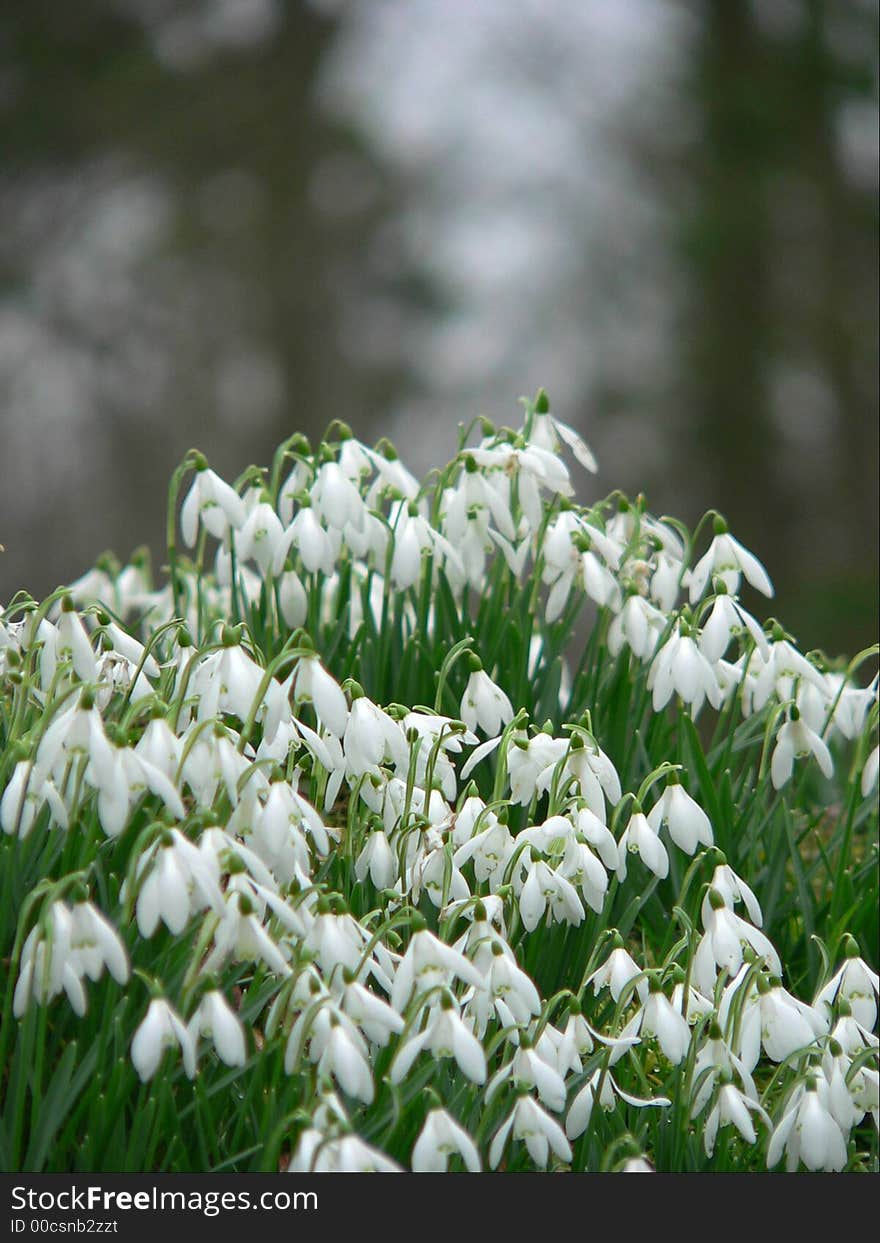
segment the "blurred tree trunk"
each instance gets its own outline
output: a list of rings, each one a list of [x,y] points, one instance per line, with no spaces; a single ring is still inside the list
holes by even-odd
[[[760,25],[753,5],[714,0],[698,9],[701,23],[690,93],[702,125],[692,179],[694,202],[683,241],[690,272],[690,298],[682,333],[682,385],[692,441],[683,454],[698,499],[723,511],[737,535],[766,561],[779,593],[776,608],[808,647],[830,642],[837,650],[876,631],[877,610],[873,587],[877,555],[876,212],[874,189],[855,180],[841,157],[841,107],[869,92],[872,86],[830,28],[845,19],[869,39],[877,20],[854,0],[802,0],[797,20],[782,30]],[[817,561],[827,565],[824,578],[816,570]]]

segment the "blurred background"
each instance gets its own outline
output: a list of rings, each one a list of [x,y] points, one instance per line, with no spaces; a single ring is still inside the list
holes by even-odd
[[[652,509],[695,521],[709,505],[726,512],[734,532],[763,558],[779,590],[774,610],[808,647],[853,651],[877,637],[878,0],[290,0],[22,0],[3,6],[0,28],[0,535],[0,602],[22,585],[39,595],[78,575],[108,546],[123,556],[146,541],[160,561],[167,479],[193,444],[230,479],[296,429],[316,437],[337,416],[369,442],[387,434],[418,471],[449,460],[459,424],[479,413],[514,424],[518,397],[546,386],[555,412],[581,429],[599,457],[601,476],[581,479],[580,500],[595,499],[615,487],[646,492]]]

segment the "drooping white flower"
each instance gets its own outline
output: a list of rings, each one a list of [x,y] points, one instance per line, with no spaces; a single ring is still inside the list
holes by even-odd
[[[298,551],[305,569],[310,573],[314,574],[319,572],[328,577],[333,574],[338,554],[339,537],[333,538],[321,522],[313,507],[309,504],[304,504],[297,512],[287,531],[290,542]]]
[[[393,884],[398,872],[398,862],[382,828],[369,832],[366,842],[355,863],[355,876],[362,883],[368,873],[376,889],[390,888]]]
[[[668,855],[663,844],[643,813],[639,809],[632,814],[618,845],[617,877],[622,881],[626,879],[627,871],[627,855],[631,852],[638,853],[646,867],[662,880],[668,875],[669,867]]]
[[[703,907],[703,920],[705,935],[701,944],[706,943],[717,966],[726,970],[731,977],[735,976],[743,962],[743,945],[749,945],[758,955],[763,956],[771,970],[777,973],[781,972],[781,964],[774,948],[766,936],[737,915],[725,902],[723,895],[717,889],[710,889]]]
[[[244,1031],[240,1019],[231,1009],[221,991],[214,989],[206,992],[188,1025],[188,1030],[195,1048],[200,1035],[211,1039],[222,1062],[231,1067],[245,1065],[246,1051]]]
[[[819,992],[813,1004],[814,1008],[821,1011],[824,1006],[830,1009],[838,998],[843,998],[848,1002],[854,1017],[861,1026],[870,1031],[874,1028],[877,1020],[877,1001],[880,994],[880,978],[859,955],[857,943],[851,937],[846,944],[846,957],[843,964]]]
[[[221,540],[230,528],[240,529],[246,520],[246,509],[243,501],[234,489],[205,464],[199,467],[180,512],[181,529],[185,544],[190,548],[195,545],[199,520],[208,532]]]
[[[329,1036],[318,1063],[319,1074],[333,1075],[346,1093],[368,1105],[373,1102],[375,1091],[370,1063],[363,1050],[342,1023],[331,1019]]]
[[[840,1172],[847,1161],[846,1139],[830,1109],[829,1088],[823,1076],[818,1075],[795,1088],[785,1113],[773,1132],[768,1149],[767,1158],[768,1169],[774,1168],[785,1154],[787,1171],[793,1172],[801,1161],[808,1171]]]
[[[90,901],[80,901],[72,904],[69,931],[69,942],[71,962],[78,974],[87,976],[94,981],[100,978],[105,966],[113,978],[120,984],[126,983],[129,977],[129,962],[127,952],[117,930]]]
[[[528,867],[528,874],[519,896],[519,908],[524,927],[530,932],[537,927],[549,906],[552,916],[556,921],[579,926],[584,917],[584,908],[573,885],[559,872],[555,871],[544,860],[537,860]]]
[[[713,1155],[718,1130],[727,1125],[734,1125],[747,1144],[757,1143],[757,1134],[750,1114],[755,1113],[771,1129],[771,1120],[759,1102],[741,1091],[733,1083],[727,1083],[720,1086],[715,1103],[708,1115],[704,1127],[704,1148],[708,1158]]]
[[[23,839],[30,833],[42,809],[48,804],[52,821],[64,828],[68,827],[67,809],[53,782],[32,761],[22,760],[17,763],[0,800],[0,826],[7,835],[16,835]]]
[[[771,761],[771,777],[774,788],[779,789],[786,784],[792,775],[795,759],[813,754],[824,776],[829,780],[833,775],[833,762],[827,745],[806,723],[800,716],[797,709],[793,707],[788,717],[777,733],[776,742]]]
[[[309,1128],[301,1132],[288,1169],[288,1173],[402,1173],[401,1167],[384,1153],[368,1144],[355,1134],[328,1137],[319,1129]]]
[[[720,531],[716,525],[716,533],[707,551],[694,566],[688,576],[691,604],[696,603],[704,593],[712,573],[721,578],[730,593],[737,593],[742,575],[757,590],[770,599],[774,593],[773,586],[764,567],[758,559],[742,545],[722,526]]]
[[[22,948],[18,977],[13,998],[13,1017],[20,1018],[26,1012],[32,999],[43,1006],[64,990],[75,1013],[81,1016],[86,1012],[87,1000],[80,973],[76,968],[71,952],[72,915],[67,904],[60,900],[54,902],[29,932]]]
[[[429,1112],[413,1150],[411,1161],[412,1170],[417,1173],[432,1172],[441,1173],[447,1171],[450,1156],[454,1153],[459,1155],[468,1171],[474,1173],[481,1172],[481,1161],[475,1144],[467,1132],[445,1110],[437,1108]]]
[[[193,1079],[196,1073],[196,1054],[193,1039],[186,1025],[165,999],[155,998],[150,1003],[147,1014],[135,1032],[131,1047],[132,1062],[142,1082],[149,1082],[158,1068],[165,1050],[169,1048],[180,1047],[184,1069],[188,1078]]]
[[[576,430],[560,420],[546,408],[546,397],[541,395],[537,406],[533,414],[529,443],[557,455],[562,443],[571,449],[579,463],[590,473],[597,473],[598,465],[592,452],[586,443]]]
[[[654,657],[648,674],[648,686],[652,691],[652,701],[655,712],[661,711],[675,693],[697,713],[706,698],[716,710],[722,703],[721,689],[712,666],[691,636],[682,631],[681,623],[677,622],[672,632]]]
[[[413,994],[420,994],[438,986],[447,988],[454,977],[479,988],[483,988],[483,978],[470,961],[461,953],[438,938],[422,925],[414,931],[406,951],[397,968],[390,1000],[394,1009],[401,1013],[405,1010]]]
[[[597,1101],[606,1113],[613,1109],[616,1103],[615,1097],[622,1099],[625,1103],[638,1108],[654,1107],[663,1108],[673,1104],[668,1098],[660,1096],[647,1099],[632,1096],[619,1087],[609,1070],[600,1068],[596,1070],[573,1100],[566,1118],[565,1132],[570,1140],[578,1138],[588,1127],[594,1105]]]
[[[340,740],[344,737],[349,720],[349,709],[342,689],[322,665],[317,655],[304,657],[298,662],[293,688],[295,703],[312,702],[320,721]]]
[[[441,999],[439,1006],[432,1006],[425,1027],[411,1036],[400,1045],[390,1068],[391,1083],[399,1083],[403,1081],[419,1054],[424,1050],[430,1051],[435,1058],[453,1058],[464,1075],[474,1083],[482,1084],[486,1077],[486,1059],[481,1043],[462,1019],[452,997],[447,992]]]
[[[605,962],[587,978],[586,985],[592,984],[594,994],[598,994],[603,987],[608,987],[615,1003],[619,1002],[623,989],[632,981],[637,980],[636,991],[643,1003],[647,998],[648,984],[643,971],[629,954],[622,944],[618,944],[611,952]]]
[[[617,657],[625,643],[639,660],[646,660],[653,656],[658,641],[667,624],[667,616],[638,593],[628,597],[614,617],[608,631],[607,643],[610,654]]]
[[[519,1096],[511,1113],[495,1134],[489,1151],[489,1163],[492,1169],[496,1169],[501,1161],[508,1139],[523,1140],[532,1159],[539,1168],[546,1169],[551,1150],[559,1160],[567,1163],[572,1161],[572,1151],[562,1127],[528,1094]]]
[[[502,689],[495,684],[474,657],[470,675],[461,701],[460,712],[461,718],[471,730],[481,729],[490,737],[496,737],[513,718],[514,712],[509,699]]]
[[[659,834],[661,826],[665,823],[673,842],[688,854],[693,855],[699,845],[712,846],[714,841],[711,824],[707,815],[677,781],[667,786],[660,798],[648,814],[647,820],[654,832]]]
[[[684,1058],[690,1045],[691,1035],[689,1027],[681,1012],[676,1010],[659,986],[651,988],[642,1010],[641,1031],[642,1037],[652,1035],[656,1037],[664,1054],[673,1065],[678,1065]]]

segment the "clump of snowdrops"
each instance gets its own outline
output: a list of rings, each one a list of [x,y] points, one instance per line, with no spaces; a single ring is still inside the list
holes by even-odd
[[[0,1165],[22,1169],[517,1170],[863,1170],[877,1168],[877,679],[867,685],[876,648],[846,664],[800,648],[781,623],[754,615],[774,593],[765,567],[712,512],[692,532],[618,493],[584,506],[573,499],[595,462],[583,439],[552,415],[544,392],[527,403],[521,431],[478,422],[462,432],[455,460],[420,484],[385,441],[370,449],[337,422],[315,450],[298,434],[279,446],[271,465],[226,483],[193,451],[173,476],[168,503],[168,565],[158,586],[141,554],[123,566],[111,558],[40,603],[21,593],[0,613],[0,843],[2,979]]]

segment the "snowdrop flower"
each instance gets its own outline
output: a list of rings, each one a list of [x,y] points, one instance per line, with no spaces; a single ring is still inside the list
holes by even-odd
[[[338,535],[335,541],[322,524],[313,507],[304,499],[286,533],[290,542],[298,551],[305,569],[312,574],[320,573],[329,578],[334,573],[338,551]]]
[[[877,1020],[877,1000],[880,993],[880,979],[858,954],[858,946],[854,939],[847,935],[845,942],[846,960],[818,994],[814,1002],[814,1008],[821,1011],[826,1006],[829,1012],[837,999],[842,998],[848,1002],[855,1020],[865,1029],[872,1030]]]
[[[58,660],[69,658],[77,677],[84,682],[94,682],[97,676],[97,661],[87,632],[80,617],[75,611],[70,597],[66,596],[62,601],[61,613],[57,625],[57,637],[55,647],[55,656]]]
[[[793,1053],[812,1044],[827,1031],[828,1024],[822,1015],[794,997],[779,984],[770,985],[759,976],[756,986],[756,992],[746,1003],[743,1009],[739,1052],[745,1065],[752,1071],[757,1063],[762,1044],[767,1056],[774,1062],[782,1062]],[[730,1003],[743,978],[739,973],[725,991],[719,1011],[719,1021],[722,1027],[726,1026]]]
[[[214,947],[203,965],[206,972],[215,971],[230,958],[236,961],[261,961],[272,971],[285,977],[291,975],[291,969],[278,946],[265,929],[256,914],[253,903],[247,894],[231,888],[227,893],[223,914],[214,933]]]
[[[690,1044],[691,1034],[687,1022],[679,1011],[675,1010],[669,1000],[662,991],[659,984],[652,984],[642,1010],[641,1033],[643,1037],[652,1035],[656,1037],[664,1054],[673,1065],[677,1065],[684,1059]]]
[[[199,719],[217,716],[221,712],[233,713],[245,721],[251,711],[263,677],[264,672],[236,641],[236,631],[224,633],[223,646],[199,662],[190,682],[191,692],[199,698]]]
[[[349,1032],[339,1021],[331,1016],[329,1037],[318,1062],[319,1074],[333,1075],[346,1093],[368,1105],[373,1102],[375,1091],[369,1061]]]
[[[364,946],[364,935],[356,920],[349,914],[335,914],[323,903],[305,939],[305,944],[323,971],[331,975],[338,968],[356,971],[360,965]]]
[[[418,582],[421,572],[423,554],[434,553],[441,561],[446,560],[453,565],[461,577],[465,578],[464,567],[456,550],[446,538],[431,527],[427,520],[421,516],[415,503],[398,502],[392,508],[389,523],[394,533],[394,549],[391,565],[391,579],[396,589],[402,591],[414,586]]]
[[[423,1173],[428,1172],[442,1173],[447,1172],[450,1154],[459,1154],[468,1172],[475,1173],[481,1172],[481,1163],[478,1151],[471,1137],[445,1110],[438,1108],[429,1112],[413,1150],[411,1164],[413,1172]]]
[[[408,748],[404,734],[398,723],[365,696],[359,686],[352,689],[352,704],[343,739],[347,771],[354,776],[360,776],[367,772],[375,771],[387,754],[398,767],[405,768],[408,762]]]
[[[869,1049],[877,1050],[879,1044],[878,1037],[861,1025],[851,1012],[848,1001],[840,999],[837,1004],[840,1014],[829,1035],[828,1047],[833,1043],[841,1048],[845,1056],[852,1058],[857,1057]]]
[[[513,802],[527,807],[535,795],[545,792],[549,787],[554,767],[567,753],[570,744],[564,739],[556,739],[542,732],[527,740],[519,736],[512,737],[507,757],[509,783]]]
[[[231,1010],[222,993],[216,989],[206,992],[187,1027],[194,1049],[200,1035],[211,1039],[222,1062],[230,1067],[243,1066],[246,1061],[246,1051],[244,1031],[238,1016]]]
[[[716,518],[716,532],[708,550],[689,573],[688,580],[691,604],[696,603],[704,593],[711,574],[719,575],[730,593],[737,593],[742,575],[757,590],[770,599],[774,594],[773,587],[765,569],[759,560],[730,535],[725,524]]]
[[[159,1066],[164,1052],[168,1048],[180,1047],[185,1073],[192,1080],[196,1074],[196,1053],[192,1036],[180,1017],[164,999],[155,998],[151,1001],[146,1016],[135,1032],[131,1047],[132,1062],[142,1082],[146,1083],[152,1078]]]
[[[655,712],[660,712],[675,693],[697,713],[706,698],[716,710],[721,706],[722,698],[717,678],[711,664],[691,636],[683,631],[681,622],[676,622],[674,629],[652,661],[648,677],[648,688],[652,690],[652,701]]]
[[[463,1074],[474,1083],[481,1084],[486,1080],[486,1059],[481,1043],[463,1021],[450,994],[446,993],[441,999],[439,1006],[433,1006],[424,1029],[410,1036],[400,1045],[390,1068],[390,1081],[397,1085],[404,1080],[416,1059],[423,1050],[429,1050],[435,1058],[454,1058]]]
[[[752,924],[760,928],[763,922],[762,910],[754,893],[744,880],[735,873],[726,862],[722,862],[715,869],[711,878],[710,887],[722,895],[725,904],[732,909],[737,902],[743,902]],[[701,908],[701,917],[705,926],[709,908],[709,891],[706,892]],[[781,970],[774,969],[775,974],[781,975]]]
[[[502,819],[492,816],[487,827],[473,836],[455,851],[453,859],[456,868],[462,868],[469,860],[473,860],[475,877],[478,883],[488,882],[493,887],[501,878],[514,849],[514,840],[506,824]]]
[[[695,1058],[692,1082],[694,1086],[691,1115],[695,1119],[707,1105],[719,1080],[725,1082],[731,1082],[738,1077],[745,1095],[755,1102],[758,1098],[757,1089],[751,1074],[740,1059],[732,1051],[724,1040],[718,1021],[710,1021],[708,1037]]]
[[[140,878],[147,871],[146,876],[140,881],[135,911],[139,930],[144,937],[152,937],[161,920],[175,936],[181,933],[192,915],[198,910],[210,905],[218,913],[225,911],[223,897],[219,887],[219,869],[212,867],[208,858],[176,829],[164,833],[160,843],[143,854],[138,862],[137,873]]]
[[[709,847],[713,845],[713,834],[709,818],[678,782],[673,773],[663,793],[646,818],[654,833],[658,835],[661,827],[665,822],[673,842],[688,855],[693,855],[700,844]]]
[[[246,509],[243,501],[233,488],[224,481],[199,457],[196,466],[196,475],[182,506],[180,514],[181,529],[186,546],[191,548],[195,545],[199,520],[208,532],[221,540],[230,528],[240,529],[246,520]]]
[[[753,640],[758,650],[765,659],[769,656],[769,646],[763,630],[755,618],[742,607],[734,597],[722,590],[717,594],[708,618],[703,625],[699,641],[700,649],[712,665],[724,656],[736,631],[745,631]]]
[[[617,656],[626,644],[638,659],[647,660],[654,654],[657,643],[667,624],[666,614],[657,609],[641,595],[633,594],[628,597],[614,617],[609,628],[607,641],[608,649],[612,656]]]
[[[791,684],[796,679],[813,685],[821,695],[827,694],[823,674],[802,655],[785,638],[777,638],[770,643],[769,659],[765,658],[757,649],[753,652],[747,666],[747,676],[743,680],[743,707],[745,715],[759,711],[766,705],[774,691],[782,699],[790,697]]]
[[[174,780],[182,758],[183,744],[171,728],[164,716],[156,715],[150,719],[141,737],[134,747],[136,754],[164,774],[169,780]]]
[[[565,1109],[566,1091],[564,1079],[554,1065],[544,1059],[537,1050],[523,1041],[510,1062],[494,1075],[486,1090],[486,1103],[490,1103],[501,1084],[511,1078],[523,1086],[535,1089],[541,1102],[557,1114]]]
[[[336,738],[342,739],[345,735],[349,720],[349,711],[343,691],[338,684],[324,668],[316,655],[301,658],[298,664],[293,687],[295,703],[312,702],[319,719]]]
[[[379,1150],[367,1144],[355,1134],[327,1138],[320,1130],[309,1128],[301,1133],[294,1153],[288,1168],[288,1173],[402,1173],[399,1165]]]
[[[470,454],[478,465],[500,469],[511,479],[517,479],[519,501],[524,515],[533,531],[540,527],[543,515],[543,507],[539,489],[544,488],[559,495],[570,496],[573,492],[567,468],[553,453],[533,445],[521,448],[509,443],[469,450]]]
[[[663,1108],[672,1105],[671,1100],[662,1096],[649,1099],[638,1098],[629,1094],[619,1087],[609,1070],[599,1068],[594,1073],[574,1098],[566,1118],[565,1132],[570,1140],[577,1139],[588,1128],[594,1105],[597,1101],[605,1112],[609,1112],[614,1108],[618,1097],[628,1104],[638,1108],[653,1107]]]
[[[478,1000],[484,998],[486,1002],[501,1000],[515,1021],[520,1024],[527,1024],[530,1019],[540,1014],[541,1004],[539,993],[532,980],[518,965],[513,951],[499,940],[493,940],[490,953],[491,957],[485,980],[485,991],[477,990],[474,995]]]
[[[132,748],[111,746],[107,750],[101,749],[86,771],[86,780],[98,791],[97,808],[101,826],[107,837],[118,837],[124,830],[129,820],[131,807],[147,790],[158,795],[175,818],[182,819],[185,815],[184,804],[173,782]]]
[[[437,987],[447,987],[454,976],[478,988],[483,988],[483,977],[463,954],[441,941],[425,927],[423,921],[419,927],[419,917],[413,920],[415,930],[406,951],[397,968],[390,1000],[393,1008],[400,1014],[405,1010],[414,992],[419,994]]]
[[[87,1004],[85,991],[71,951],[72,916],[69,907],[62,901],[55,901],[30,931],[22,948],[19,974],[13,998],[13,1016],[18,1019],[25,1013],[32,999],[39,1004],[45,1004],[64,990],[75,1013],[81,1016],[85,1013]]]
[[[69,944],[72,963],[78,974],[87,976],[94,981],[98,980],[105,966],[113,978],[120,984],[126,983],[129,977],[129,964],[127,952],[116,929],[91,902],[83,900],[74,903],[71,909],[71,918],[69,930]]]
[[[343,972],[343,981],[341,987],[336,984],[338,976],[334,974],[333,987],[339,987],[343,1011],[364,1033],[371,1042],[382,1047],[386,1046],[392,1034],[400,1034],[405,1028],[404,1020],[390,1005],[350,976]]]
[[[292,569],[281,572],[277,580],[279,606],[284,620],[292,631],[304,625],[308,614],[308,597],[299,575]]]
[[[511,704],[506,694],[491,679],[485,672],[477,657],[471,656],[470,661],[471,672],[460,706],[461,718],[471,731],[475,731],[478,727],[490,737],[496,737],[513,718],[514,712]]]
[[[517,537],[517,530],[512,517],[508,501],[493,487],[479,468],[470,453],[464,455],[464,469],[461,473],[454,489],[446,489],[443,500],[444,532],[453,545],[460,546],[474,526],[487,534],[491,520],[506,541],[514,541]]]
[[[775,789],[779,789],[786,784],[792,775],[795,759],[813,754],[824,776],[829,780],[833,775],[833,762],[827,745],[806,723],[800,716],[797,708],[792,705],[787,719],[777,733],[776,743],[771,761],[771,778]]]
[[[291,531],[285,529],[274,509],[264,498],[251,507],[234,541],[240,562],[254,559],[264,576],[281,574],[291,541]]]
[[[427,849],[428,839],[422,838],[426,849],[422,855],[414,861],[408,872],[407,881],[413,903],[417,903],[423,889],[435,907],[442,908],[450,901],[460,901],[470,896],[470,887],[455,863],[449,847],[439,842],[434,849]]]
[[[708,903],[704,903],[703,921],[706,935],[700,943],[707,945],[717,966],[726,970],[731,977],[735,976],[743,963],[743,944],[751,945],[757,955],[762,956],[775,973],[781,972],[781,964],[774,948],[766,936],[735,914],[726,904],[723,896],[718,890],[710,889],[708,895]]]
[[[551,1150],[559,1160],[567,1163],[572,1161],[572,1151],[562,1128],[530,1095],[524,1094],[519,1096],[513,1110],[494,1136],[489,1153],[489,1163],[492,1169],[496,1169],[500,1163],[505,1147],[511,1135],[514,1140],[523,1140],[532,1159],[539,1168],[546,1168]]]
[[[584,899],[589,907],[598,914],[602,912],[608,887],[608,876],[600,862],[585,843],[569,838],[566,847],[560,874],[579,887]]]
[[[605,813],[604,799],[612,808],[621,800],[622,792],[619,777],[612,761],[601,749],[593,738],[576,733],[571,739],[565,759],[565,771],[575,778],[583,799],[596,816],[602,817]]]
[[[618,845],[611,832],[595,812],[586,806],[579,806],[574,815],[574,825],[577,833],[582,836],[599,857],[607,871],[615,871],[618,863]]]
[[[682,576],[683,566],[681,557],[659,549],[654,557],[655,567],[650,584],[650,594],[666,615],[674,610],[678,598],[680,581]]]
[[[16,835],[23,839],[28,836],[44,806],[49,805],[51,821],[64,828],[68,828],[68,817],[66,808],[53,782],[30,761],[24,760],[17,763],[0,800],[0,826],[7,835]]]
[[[542,859],[530,864],[527,878],[520,893],[519,902],[520,915],[526,930],[531,933],[539,924],[549,905],[553,919],[579,927],[584,917],[584,908],[573,885],[562,875],[551,868]]]
[[[788,1108],[772,1134],[767,1155],[767,1169],[773,1169],[785,1154],[787,1171],[793,1172],[801,1161],[809,1171],[840,1172],[847,1161],[846,1139],[830,1110],[829,1086],[822,1076],[814,1076],[805,1084],[798,1085],[788,1103]]]
[[[368,873],[375,888],[380,889],[392,888],[398,871],[398,862],[383,830],[379,828],[370,832],[365,845],[355,862],[355,875],[362,884]]]
[[[586,985],[592,984],[594,995],[598,995],[601,988],[608,987],[614,1002],[618,1003],[624,988],[634,980],[638,981],[635,990],[643,1003],[647,999],[648,985],[644,972],[636,963],[623,946],[619,944],[612,951],[601,967],[592,973],[587,979]]]
[[[48,775],[55,773],[56,768],[63,770],[66,760],[85,754],[96,771],[104,771],[112,762],[111,745],[106,736],[102,719],[95,705],[92,693],[84,690],[76,704],[58,714],[46,730],[37,748],[35,759],[35,767]]]
[[[754,1144],[758,1141],[755,1128],[750,1115],[750,1111],[754,1113],[771,1129],[772,1123],[768,1115],[758,1101],[745,1094],[731,1083],[726,1083],[720,1087],[713,1107],[707,1117],[704,1127],[704,1146],[707,1158],[713,1155],[718,1130],[729,1124],[734,1125],[747,1144]]]
[[[590,473],[595,473],[599,470],[596,459],[584,440],[573,428],[556,418],[550,411],[546,395],[541,389],[534,410],[529,438],[529,443],[555,455],[563,444],[570,448],[578,462]]]
[[[669,863],[666,850],[647,818],[640,810],[635,810],[631,816],[626,829],[620,839],[618,846],[617,876],[620,881],[626,880],[627,871],[627,854],[631,852],[638,853],[646,867],[657,876],[662,879],[668,875]]]
[[[338,463],[330,461],[323,464],[318,471],[310,492],[312,503],[322,522],[341,532],[350,527],[357,531],[362,531],[366,516],[366,508],[363,498],[351,479]]]

